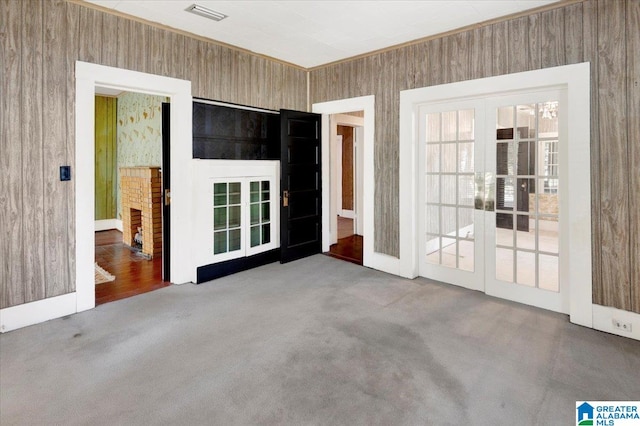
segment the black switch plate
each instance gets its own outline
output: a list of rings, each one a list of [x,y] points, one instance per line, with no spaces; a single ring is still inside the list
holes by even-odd
[[[60,181],[70,181],[71,179],[71,171],[70,166],[60,166]]]

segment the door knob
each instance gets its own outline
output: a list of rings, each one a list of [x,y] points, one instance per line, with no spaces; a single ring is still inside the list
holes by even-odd
[[[283,207],[288,207],[289,205],[289,192],[288,190],[284,190],[283,193]]]

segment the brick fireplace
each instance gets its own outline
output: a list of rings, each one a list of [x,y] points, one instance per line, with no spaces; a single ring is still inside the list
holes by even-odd
[[[123,229],[123,242],[130,246],[139,246],[135,240],[142,243],[142,253],[154,257],[162,254],[162,185],[160,167],[124,167],[120,169]]]

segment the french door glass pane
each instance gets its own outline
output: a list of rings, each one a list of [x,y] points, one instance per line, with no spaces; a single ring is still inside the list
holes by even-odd
[[[439,113],[426,114],[425,165],[424,185],[425,191],[425,214],[426,262],[469,271],[473,271],[475,266],[474,257],[475,244],[474,233],[474,205],[475,177],[474,173],[475,125],[475,110],[459,110]]]
[[[496,132],[496,279],[557,292],[559,271],[558,228],[559,221],[558,166],[559,162],[558,115],[559,102],[553,100],[546,102],[505,106],[497,109]],[[516,252],[512,251],[515,243]]]
[[[241,186],[240,182],[213,183],[213,226],[214,230],[213,249],[213,254],[220,254],[238,250],[240,249],[241,203]]]
[[[251,225],[250,246],[255,247],[262,244],[266,244],[270,242],[270,211],[271,207],[270,198],[270,185],[269,181],[251,181],[251,189],[257,191],[257,197],[251,197],[250,204],[250,223]]]

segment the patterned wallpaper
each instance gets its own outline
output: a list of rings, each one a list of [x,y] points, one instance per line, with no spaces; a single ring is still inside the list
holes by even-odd
[[[130,92],[126,92],[118,96],[117,107],[117,161],[118,167],[146,166],[162,166],[162,122],[161,103],[167,101],[165,97]],[[117,218],[122,220],[120,172],[117,173]]]

